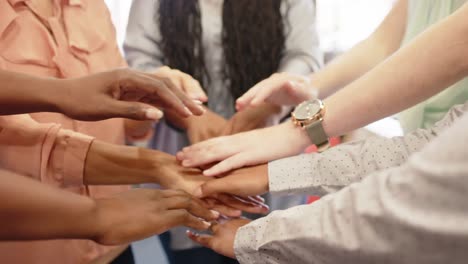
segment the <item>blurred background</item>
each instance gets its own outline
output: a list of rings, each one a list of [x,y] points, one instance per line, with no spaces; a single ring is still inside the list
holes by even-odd
[[[380,23],[392,6],[394,0],[316,0],[317,6],[317,21],[322,50],[327,54],[333,55],[349,48],[369,35]],[[129,11],[132,1],[128,0],[105,0],[111,12],[113,21],[117,30],[118,43],[122,45],[125,34]]]

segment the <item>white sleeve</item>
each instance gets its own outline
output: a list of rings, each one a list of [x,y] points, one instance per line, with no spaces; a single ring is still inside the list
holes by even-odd
[[[375,137],[364,140],[336,146],[320,154],[314,153],[281,159],[268,163],[270,192],[280,194],[291,194],[304,193],[314,195],[321,195],[338,190],[352,183],[361,181],[367,174],[403,164],[412,153],[419,151],[430,141],[461,117],[463,113],[468,112],[468,102],[463,105],[458,105],[453,107],[442,120],[438,122],[430,129],[420,129],[404,136],[391,138]]]
[[[158,15],[159,0],[133,0],[130,12],[124,45],[124,50],[126,59],[130,67],[140,70],[150,72],[155,70],[163,65],[163,56],[160,50],[158,43],[161,37],[159,28]]]
[[[280,64],[279,72],[287,72],[299,74],[310,74],[310,73],[318,70],[323,64],[323,56],[319,46],[319,41],[316,28],[316,19],[315,15],[316,11],[313,1],[309,0],[289,0],[284,2],[282,8],[285,19],[285,31],[286,36],[285,45],[285,54]]]
[[[283,211],[276,211],[241,228],[237,233],[235,243],[235,252],[240,263],[293,263],[297,264],[304,263],[324,264],[329,263],[361,263],[412,264],[416,263],[435,264],[443,263],[460,264],[467,262],[468,236],[468,151],[466,144],[468,140],[468,115],[465,115],[420,151],[413,154],[405,165],[371,174],[361,182],[353,184],[310,205],[299,206]]]

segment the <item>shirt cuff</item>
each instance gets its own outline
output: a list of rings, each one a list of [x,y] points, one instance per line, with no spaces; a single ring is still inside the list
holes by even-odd
[[[85,163],[89,148],[94,138],[86,135],[67,130],[61,129],[57,134],[54,147],[51,158],[51,170],[54,174],[54,178],[62,182],[64,187],[71,186],[81,186],[84,182],[84,175]]]
[[[296,194],[307,185],[308,187],[312,177],[313,168],[311,160],[312,158],[310,154],[304,154],[298,156],[290,157],[274,161],[268,164],[269,190],[271,194],[284,194],[289,195]]]
[[[277,160],[268,163],[269,189],[270,193],[280,195],[287,195],[302,194],[322,196],[339,190],[340,182],[344,181],[343,178],[344,175],[340,175],[334,178],[330,175],[336,165],[330,160],[323,161],[323,159],[327,159],[327,155],[323,153],[322,154],[314,153],[309,153]]]
[[[236,258],[239,263],[254,263],[255,259],[254,254],[258,253],[257,249],[256,229],[254,222],[249,224],[238,229],[235,237],[234,244],[234,250]]]

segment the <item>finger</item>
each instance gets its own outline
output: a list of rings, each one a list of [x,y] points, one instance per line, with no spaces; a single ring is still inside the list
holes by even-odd
[[[253,198],[253,196],[234,196],[239,199],[244,200],[253,204],[256,206],[264,207],[265,208],[269,209],[269,207],[263,200],[263,202]]]
[[[112,102],[108,103],[110,116],[108,118],[118,117],[121,118],[126,118],[136,120],[160,120],[163,116],[163,112],[157,108],[144,103],[123,101],[116,100],[112,100]]]
[[[182,196],[175,196],[170,198],[166,198],[164,201],[167,209],[171,210],[176,209],[185,209],[190,213],[198,217],[202,218],[206,220],[215,220],[219,217],[219,213],[210,210],[204,207],[202,202],[195,198],[188,195]]]
[[[263,103],[274,93],[278,92],[276,88],[275,90],[276,87],[266,87],[266,88],[261,90],[256,94],[255,98],[252,99],[249,105],[254,107],[259,105]]]
[[[215,233],[219,230],[220,226],[220,224],[216,222],[213,222],[210,227],[209,229],[214,233]]]
[[[175,226],[184,226],[196,229],[197,230],[207,230],[211,225],[211,223],[197,217],[191,214],[186,210],[182,209],[179,209],[175,210],[169,210],[162,214],[165,219],[170,219],[170,223],[172,223],[174,227]]]
[[[262,204],[258,204],[246,201],[238,197],[237,197],[230,195],[223,194],[218,196],[217,199],[221,202],[231,207],[245,212],[259,214],[264,214],[268,212],[270,208],[266,205]]]
[[[249,198],[259,202],[264,203],[265,201],[265,200],[262,196],[258,195],[254,196],[249,196]]]
[[[163,77],[159,77],[155,75],[147,73],[142,73],[141,76],[148,80],[149,84],[148,84],[153,91],[153,99],[155,99],[155,102],[163,105],[167,109],[173,110],[177,114],[183,117],[187,117],[193,114],[192,113],[191,110],[186,106],[185,101],[192,101],[186,97],[168,78]],[[191,103],[195,104],[194,102]]]
[[[183,103],[188,110],[193,114],[199,116],[197,115],[202,115],[205,111],[203,107],[196,103],[190,98],[180,89],[175,86],[170,79],[164,79],[165,84],[171,89],[174,93]]]
[[[239,217],[242,215],[242,211],[231,207],[227,205],[223,204],[215,199],[211,198],[209,199],[204,199],[205,204],[207,208],[214,210],[218,212],[223,216],[232,217]]]
[[[205,141],[183,149],[183,155],[179,155],[178,158],[183,158],[182,166],[187,167],[198,167],[207,164],[213,163],[227,158],[235,154],[235,148],[233,147],[227,148],[226,145],[230,140],[224,140],[228,138],[221,137]]]
[[[208,98],[207,97],[201,86],[199,82],[194,79],[190,76],[186,74],[182,78],[182,84],[184,88],[184,91],[188,94],[190,98],[201,101],[202,102],[206,102]]]
[[[230,171],[236,169],[243,167],[247,165],[255,165],[253,164],[248,164],[252,162],[250,162],[247,157],[249,153],[242,152],[244,153],[239,153],[228,158],[218,163],[210,168],[210,169],[203,171],[203,175],[213,177]]]
[[[187,229],[186,234],[192,241],[193,241],[205,247],[210,248],[211,248],[212,244],[213,236],[209,235],[201,235],[188,230]]]
[[[263,81],[250,88],[250,89],[243,95],[236,100],[236,108],[238,111],[242,111],[243,110],[248,106],[249,106],[251,102],[256,96],[260,88],[263,84]]]

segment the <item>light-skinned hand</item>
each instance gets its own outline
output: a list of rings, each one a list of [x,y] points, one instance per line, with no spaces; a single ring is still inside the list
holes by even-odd
[[[290,120],[279,125],[271,127],[241,133],[230,136],[225,136],[216,138],[193,145],[185,148],[177,154],[177,159],[181,161],[183,166],[188,167],[199,167],[205,165],[217,163],[202,173],[207,176],[216,176],[238,168],[266,163],[270,161],[299,154],[311,143],[309,138],[304,130],[294,125]]]
[[[294,106],[304,101],[317,98],[317,90],[313,88],[309,77],[301,75],[286,73],[276,73],[268,78],[260,82],[246,92],[244,95],[237,99],[236,104],[236,110],[241,111],[249,107],[255,107],[265,102],[280,106]]]

